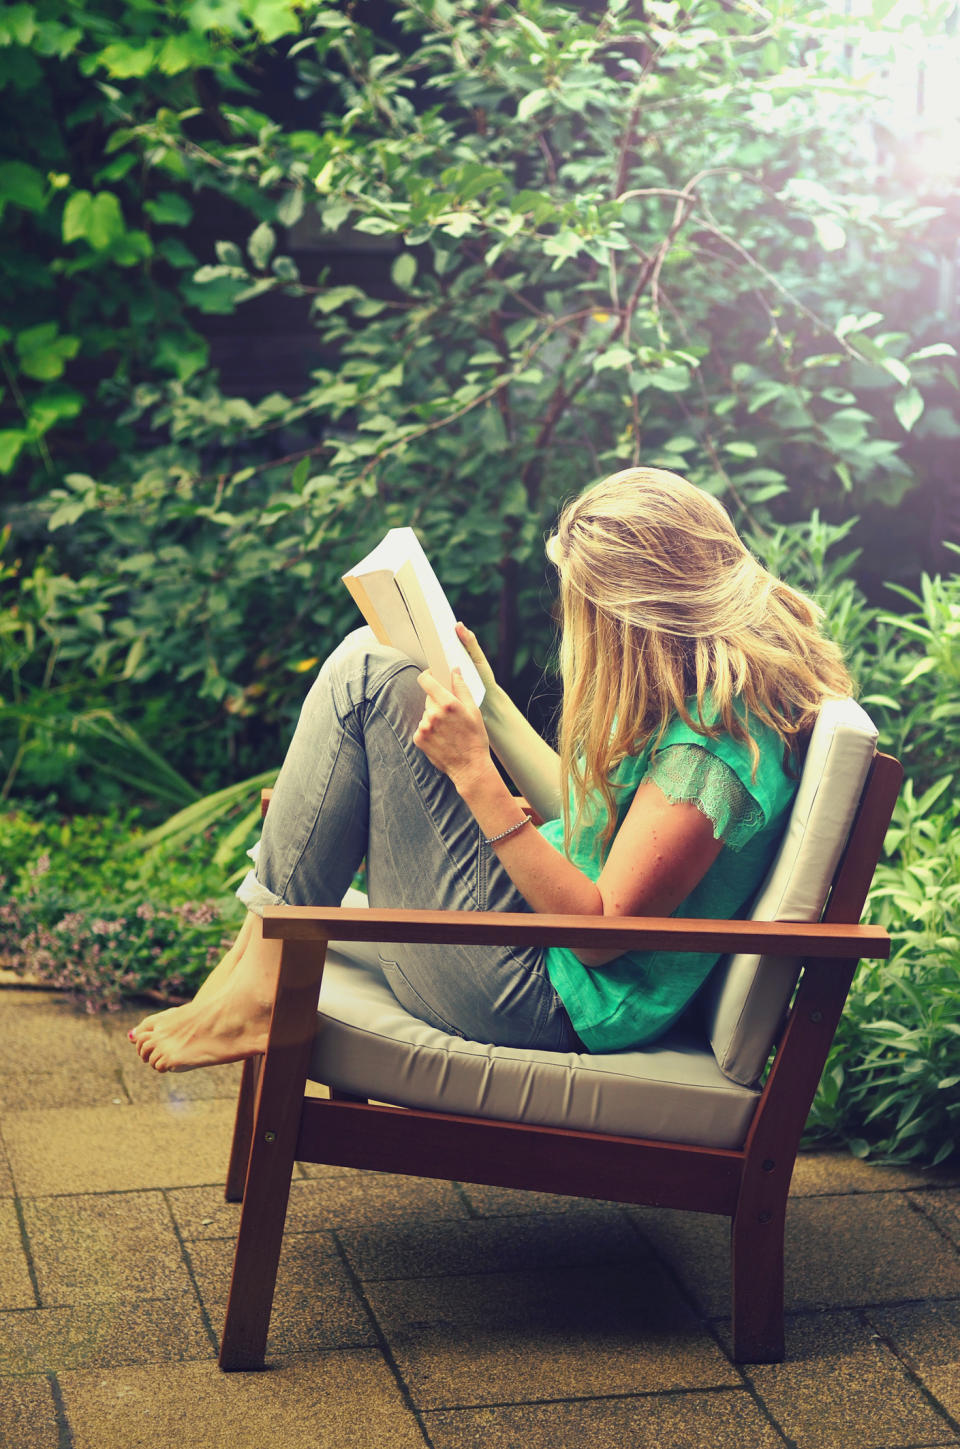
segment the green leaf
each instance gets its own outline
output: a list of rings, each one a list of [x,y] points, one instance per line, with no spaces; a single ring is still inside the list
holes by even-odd
[[[165,191],[158,194],[155,198],[144,203],[144,211],[158,224],[184,226],[189,224],[193,216],[193,208],[185,198],[173,192]]]
[[[28,440],[26,432],[20,430],[2,430],[0,434],[0,473],[6,474],[11,471],[21,450]]]
[[[365,295],[358,287],[350,285],[344,285],[329,288],[314,299],[313,304],[313,309],[324,314],[333,312],[350,301],[363,300]]]
[[[892,357],[883,357],[880,365],[905,388],[910,384],[911,376],[909,368],[900,360]]]
[[[910,432],[924,411],[924,399],[916,387],[912,386],[905,389],[894,401],[894,411],[897,418],[905,430]]]
[[[814,230],[817,240],[825,252],[833,252],[841,250],[846,246],[847,237],[843,226],[833,218],[828,216],[818,216],[813,219]]]
[[[552,94],[548,88],[540,87],[529,92],[521,98],[517,108],[516,119],[520,122],[524,122],[546,106],[550,100]]]
[[[0,164],[0,216],[6,203],[11,202],[33,212],[42,211],[46,203],[47,185],[45,178],[36,168],[21,161],[7,161]]]
[[[265,222],[261,222],[247,240],[247,249],[253,265],[261,269],[265,268],[276,245],[276,238],[273,229]]]
[[[399,290],[405,291],[409,289],[416,277],[417,267],[416,259],[411,252],[405,251],[396,257],[391,266],[391,277],[394,284]]]
[[[631,365],[635,361],[634,352],[622,345],[612,345],[595,358],[592,365],[592,370],[596,373],[606,370],[623,370]]]
[[[540,52],[546,52],[549,48],[549,41],[542,29],[526,16],[520,13],[515,13],[513,18],[516,25],[524,32]]]
[[[98,63],[106,68],[110,74],[119,78],[142,77],[152,69],[157,59],[157,46],[153,44],[133,45],[124,41],[110,43],[97,56]]]
[[[62,228],[63,240],[67,242],[83,238],[96,250],[104,250],[124,235],[124,222],[118,198],[111,192],[102,192],[95,195],[85,191],[78,191],[68,199],[64,212]]]
[[[299,32],[300,26],[293,0],[257,0],[254,4],[248,7],[251,20],[265,41],[269,43],[278,39],[283,35]]]
[[[244,259],[240,248],[235,242],[226,240],[219,240],[214,243],[217,257],[222,265],[234,268],[244,269]]]
[[[951,344],[944,342],[927,345],[908,356],[907,361],[914,362],[942,356],[957,356],[956,350]]]
[[[13,4],[0,13],[0,46],[15,44],[26,47],[31,43],[36,31],[35,7],[28,4]]]
[[[303,214],[305,205],[305,194],[302,186],[297,186],[286,189],[277,206],[276,216],[279,223],[287,227],[292,227],[298,222]]]
[[[19,333],[16,339],[16,349],[21,370],[28,376],[40,380],[48,380],[58,377],[63,373],[66,361],[77,354],[80,344],[79,338],[71,335],[60,335],[57,323],[43,323]]]

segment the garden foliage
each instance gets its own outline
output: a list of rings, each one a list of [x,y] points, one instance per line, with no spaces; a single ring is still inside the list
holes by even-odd
[[[952,579],[926,579],[917,597],[868,604],[856,579],[888,577],[915,591],[920,571],[916,514],[925,457],[957,436],[951,338],[937,284],[951,231],[943,194],[910,173],[910,156],[878,123],[886,65],[907,26],[936,36],[950,5],[875,0],[858,20],[825,3],[632,0],[320,4],[314,0],[34,0],[0,13],[0,284],[12,300],[0,329],[0,472],[0,797],[52,810],[120,808],[131,793],[187,830],[226,806],[199,798],[276,764],[314,662],[356,617],[337,577],[391,524],[415,524],[458,605],[523,699],[535,688],[554,648],[541,543],[559,502],[599,474],[641,460],[675,468],[723,497],[771,566],[821,592],[891,749],[903,751],[912,782],[877,902],[898,938],[898,956],[857,991],[841,1061],[855,1062],[869,1022],[895,1017],[912,1036],[873,1035],[866,1068],[835,1067],[818,1112],[824,1130],[882,1135],[885,1150],[932,1157],[950,1141],[959,1098],[947,1062],[916,1074],[922,1120],[873,1090],[895,1062],[935,1062],[957,1050],[946,1001],[957,985],[956,898],[937,890],[939,916],[908,913],[917,882],[947,881],[952,820],[946,779],[957,752],[957,596]],[[210,366],[210,336],[221,319],[283,304],[309,342],[301,385],[237,397]],[[910,1014],[930,988],[942,1003],[923,1023]],[[866,554],[831,563],[841,534]],[[250,821],[230,823],[236,849]]]

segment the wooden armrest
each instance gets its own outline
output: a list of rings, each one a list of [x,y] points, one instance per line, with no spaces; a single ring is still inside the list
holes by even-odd
[[[669,949],[693,952],[744,952],[809,958],[882,959],[889,957],[891,942],[884,929],[872,926],[638,917],[609,918],[589,916],[467,911],[415,911],[398,909],[282,906],[266,908],[263,915],[263,935],[267,939],[485,944],[629,950]]]

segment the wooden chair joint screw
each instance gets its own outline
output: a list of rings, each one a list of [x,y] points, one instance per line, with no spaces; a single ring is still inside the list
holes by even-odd
[[[811,1011],[809,1017],[810,1021],[814,1023],[820,1023],[823,1018],[823,1013],[818,1009]]]
[[[762,1162],[761,1166],[763,1171],[768,1173],[773,1171],[776,1165],[775,1161],[772,1159],[767,1159]]]
[[[276,1139],[276,1133],[272,1131],[266,1131],[264,1134],[264,1141],[268,1143],[273,1143]]]
[[[770,1222],[773,1214],[767,1210],[763,1210],[758,1215],[758,1223],[765,1224]]]

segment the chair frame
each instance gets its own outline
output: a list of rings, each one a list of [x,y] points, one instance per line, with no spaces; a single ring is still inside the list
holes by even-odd
[[[880,753],[874,757],[858,811],[819,924],[594,917],[299,907],[271,908],[264,913],[264,937],[282,941],[278,983],[266,1053],[244,1063],[226,1190],[226,1200],[243,1202],[219,1364],[226,1371],[262,1368],[293,1166],[299,1160],[721,1214],[731,1219],[731,1290],[734,1356],[737,1362],[777,1362],[783,1358],[784,1227],[788,1190],[801,1135],[858,961],[888,957],[891,940],[880,928],[858,925],[902,778],[900,763]],[[333,1090],[330,1100],[304,1096],[327,944],[352,940],[567,946],[759,953],[801,958],[801,977],[742,1149],[722,1149],[379,1105]]]

